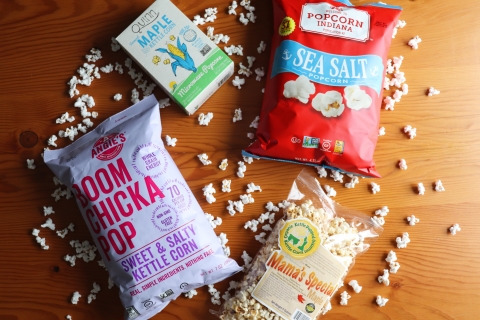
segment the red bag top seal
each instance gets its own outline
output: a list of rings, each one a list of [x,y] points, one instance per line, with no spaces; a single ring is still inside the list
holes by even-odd
[[[372,177],[381,177],[376,170],[373,155],[376,146],[387,56],[395,25],[401,12],[401,8],[377,3],[354,7],[347,1],[274,0],[274,31],[268,78],[255,142],[244,151],[244,155],[269,159],[330,167],[339,170]]]

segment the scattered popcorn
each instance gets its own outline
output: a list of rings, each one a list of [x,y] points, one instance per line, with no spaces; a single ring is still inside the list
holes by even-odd
[[[53,135],[48,139],[47,144],[50,146],[58,147],[56,146],[58,145],[54,142],[57,140],[57,136],[56,135]]]
[[[255,23],[257,17],[255,15],[252,11],[250,11],[246,14],[246,18],[249,19],[250,22]]]
[[[27,164],[27,168],[29,169],[33,169],[32,170],[36,168],[36,165],[34,163],[34,159],[28,159],[26,160]]]
[[[118,42],[117,42],[115,37],[112,37],[111,40],[112,41],[111,46],[112,51],[115,52],[119,51],[121,48],[121,47]]]
[[[380,186],[377,184],[373,182],[370,183],[370,184],[372,188],[371,190],[373,194],[375,194],[379,192],[380,192]]]
[[[415,37],[408,41],[408,45],[412,47],[411,48],[416,50],[417,48],[418,50],[418,44],[423,41],[422,40],[419,36],[415,36]]]
[[[48,228],[52,230],[55,230],[55,225],[52,220],[51,218],[48,218],[45,223],[41,225],[41,227],[46,228]]]
[[[76,95],[79,94],[79,90],[76,89],[76,85],[78,84],[78,80],[76,76],[73,76],[69,82],[67,84],[70,86],[69,93],[70,98],[72,98]]]
[[[420,222],[420,219],[417,218],[413,215],[409,216],[411,217],[407,217],[407,221],[408,221],[410,226],[413,226]]]
[[[391,85],[390,80],[391,79],[385,76],[384,79],[383,86],[384,90],[389,90]]]
[[[69,116],[69,114],[70,113],[66,112],[65,113],[61,115],[61,117],[56,119],[56,123],[59,124],[63,124],[68,121],[68,122],[72,122],[76,119],[75,118],[74,116]]]
[[[383,275],[378,277],[378,281],[379,283],[383,283],[387,286],[389,286],[389,271],[388,269],[384,269],[384,273]]]
[[[360,293],[362,289],[362,286],[359,285],[357,281],[358,280],[352,280],[348,283],[356,293]]]
[[[390,273],[397,273],[400,267],[400,264],[398,262],[394,261],[393,261],[389,263],[390,271]]]
[[[412,138],[416,137],[416,128],[414,128],[409,125],[408,125],[404,127],[404,132],[408,134],[410,139],[414,139]]]
[[[246,251],[243,251],[241,258],[243,259],[244,263],[244,269],[248,270],[251,266],[251,263],[252,259],[248,254]]]
[[[270,224],[266,224],[262,226],[262,229],[265,231],[271,231],[273,230]]]
[[[279,212],[279,207],[275,206],[272,202],[268,202],[265,207],[269,212]]]
[[[70,223],[67,227],[72,233],[74,230],[75,225],[72,223]]]
[[[244,13],[240,13],[239,17],[239,21],[243,24],[246,25],[251,21],[246,17],[245,17]]]
[[[120,101],[122,99],[122,95],[119,93],[118,93],[114,95],[113,98],[115,101]]]
[[[383,217],[380,217],[375,216],[371,217],[371,220],[375,223],[381,226],[383,226],[385,223],[385,221]]]
[[[255,232],[257,231],[257,227],[259,223],[259,221],[254,219],[253,220],[247,221],[244,226],[245,229],[249,229],[253,232]]]
[[[222,224],[223,220],[219,217],[218,216],[215,220],[214,216],[208,213],[205,213],[205,215],[210,224],[212,228],[216,228],[218,226]]]
[[[114,70],[118,72],[119,74],[123,74],[123,66],[117,62],[116,62]]]
[[[380,127],[379,130],[378,136],[384,136],[386,134],[385,129],[384,127]]]
[[[185,296],[186,297],[190,299],[194,298],[192,297],[198,294],[198,292],[194,289],[193,289],[189,291],[184,294]]]
[[[405,74],[406,73],[398,71],[396,72],[395,72],[394,76],[396,80],[394,85],[398,88],[400,88],[402,83],[403,84],[406,81]],[[401,92],[402,94],[404,93],[402,92]]]
[[[234,206],[235,204],[232,200],[228,200],[229,205],[226,208],[228,212],[231,216],[234,216],[236,213]]]
[[[231,180],[224,179],[223,181],[222,179],[222,192],[231,192]]]
[[[216,191],[211,182],[210,184],[206,185],[202,190],[204,191],[203,195],[206,196],[206,201],[210,204],[216,201],[216,199],[213,195]]]
[[[352,297],[346,292],[348,291],[343,291],[340,295],[341,298],[340,305],[343,305],[344,306],[348,304],[348,300]]]
[[[238,163],[239,167],[237,172],[237,176],[241,178],[245,177],[244,176],[245,170],[246,172],[246,167],[244,163],[245,162],[239,161]]]
[[[247,133],[247,137],[251,139],[254,139],[255,138],[255,134],[253,133]]]
[[[166,108],[164,107],[170,106],[170,99],[168,98],[164,98],[166,99],[162,99],[158,101],[159,105],[160,110],[162,108]]]
[[[266,243],[266,238],[265,240],[266,233],[264,232],[259,233],[261,234],[255,235],[255,239],[261,243],[264,244]]]
[[[343,179],[344,175],[339,172],[341,171],[333,170],[332,168],[331,172],[330,177],[334,179],[334,181],[337,181],[343,183]]]
[[[247,188],[246,192],[249,193],[251,193],[257,191],[262,192],[262,191],[261,187],[256,185],[252,182],[252,183],[247,184]]]
[[[451,225],[453,226],[449,228],[449,230],[452,235],[457,235],[455,234],[459,231],[461,231],[461,229],[459,225],[460,224],[453,224],[455,225]]]
[[[409,236],[408,232],[404,232],[402,236],[402,238],[398,237],[396,238],[397,248],[406,248],[408,243],[410,242]]]
[[[68,320],[72,320],[72,317],[69,315],[67,315],[66,318]]]
[[[403,20],[398,20],[396,26],[396,28],[402,28],[406,26],[406,22]]]
[[[235,109],[234,116],[232,120],[234,123],[238,121],[242,120],[242,111],[239,107],[238,109]]]
[[[393,99],[389,96],[388,96],[386,97],[385,97],[383,101],[385,104],[385,110],[392,110],[392,111],[394,110],[395,100]]]
[[[208,126],[208,125],[212,118],[213,120],[213,113],[211,112],[209,112],[205,115],[204,113],[200,113],[198,120],[200,125]]]
[[[236,10],[235,10],[238,6],[236,1],[234,1],[236,0],[232,1],[232,3],[228,8],[228,14],[231,15],[236,15]]]
[[[45,238],[43,238],[39,237],[40,230],[37,229],[33,229],[32,231],[32,235],[36,237],[36,241],[41,245],[42,249],[47,250],[49,249],[49,246],[46,245],[46,241]]]
[[[385,306],[389,299],[385,298],[382,298],[379,294],[376,299],[376,302],[379,307],[381,307]]]
[[[407,166],[405,159],[400,159],[398,165],[398,167],[402,170],[407,170],[408,167]]]
[[[243,204],[247,204],[254,203],[254,199],[251,194],[243,194],[245,195],[240,195],[240,198]]]
[[[62,238],[63,238],[67,235],[65,234],[68,234],[68,230],[66,227],[65,229],[59,230],[56,231],[57,235]]]
[[[404,83],[402,86],[403,95],[407,95],[409,91],[409,87],[408,84]]]
[[[261,41],[258,48],[257,49],[257,50],[259,54],[265,51],[266,47],[266,45],[264,41]]]
[[[115,285],[112,279],[109,277],[108,280],[108,289],[114,288],[112,287]]]
[[[239,89],[241,89],[241,86],[245,84],[245,80],[246,79],[240,78],[237,76],[234,77],[236,78],[232,80],[232,84]]]
[[[134,104],[138,103],[140,101],[139,98],[139,93],[135,87],[133,90],[132,88],[131,102]]]
[[[71,303],[73,304],[77,304],[79,300],[79,299],[81,296],[78,291],[76,292],[74,292],[72,297],[71,299]]]
[[[205,9],[205,15],[204,13],[205,22],[215,22],[213,21],[217,18],[216,15],[218,12],[217,8],[215,7],[213,8],[209,8]]]
[[[359,178],[356,176],[352,176],[351,179],[351,181],[347,183],[345,183],[345,187],[348,188],[354,188],[356,184],[360,183],[359,182]]]
[[[435,183],[435,191],[438,192],[444,192],[445,190],[445,189],[442,184],[441,180],[437,180]]]
[[[278,207],[281,208],[286,209],[292,204],[286,200],[281,201],[283,202],[278,203]]]
[[[43,208],[44,216],[45,216],[55,213],[55,212],[51,206],[47,207],[44,206]]]
[[[387,216],[387,215],[389,212],[388,206],[383,206],[383,207],[375,211],[375,215],[377,215],[383,217]]]
[[[228,257],[230,254],[230,250],[228,246],[226,246],[226,244],[228,241],[227,237],[225,233],[222,233],[217,237],[220,243],[220,244],[224,250],[225,253]]]
[[[252,73],[252,72],[249,68],[245,67],[240,61],[239,66],[238,74],[241,75],[243,74],[244,75],[247,77],[249,77]]]
[[[240,200],[238,201],[234,201],[233,204],[235,208],[238,212],[243,212],[244,208],[244,203]]]
[[[392,250],[391,249],[387,256],[386,261],[387,262],[389,263],[397,261],[397,257],[395,252]]]
[[[258,128],[259,118],[259,116],[256,116],[256,117],[251,123],[249,127],[252,127],[256,129]]]
[[[243,48],[241,45],[235,46],[236,45],[232,45],[230,46],[224,46],[224,51],[230,56],[234,54],[241,56],[243,56]]]
[[[199,15],[195,15],[193,21],[194,24],[198,26],[199,25],[201,25],[205,24],[205,19],[203,18]]]
[[[82,123],[86,124],[84,125],[90,128],[91,127],[93,127],[94,123],[88,118],[86,118],[82,120]]]
[[[113,71],[114,69],[113,65],[111,64],[109,64],[105,66],[100,68],[100,72],[101,71],[105,73],[109,73]]]
[[[269,218],[270,212],[265,212],[264,214],[263,212],[257,220],[262,224],[266,222]]]
[[[219,166],[220,169],[224,171],[225,171],[228,165],[228,159],[223,159],[220,165]]]
[[[253,157],[249,157],[243,156],[244,163],[245,161],[248,165],[249,164],[253,163]]]
[[[177,138],[172,138],[168,135],[165,136],[167,137],[165,137],[167,145],[170,146],[174,147],[176,146]]]
[[[393,57],[393,65],[398,72],[403,62],[404,58],[405,57],[401,56],[399,57]]]
[[[318,169],[317,170],[317,172],[320,178],[324,178],[327,177],[328,174],[325,168],[323,167],[318,166],[314,168]]]
[[[85,56],[88,62],[95,62],[102,58],[101,51],[99,49],[93,48],[89,51],[93,54],[91,55],[87,55]]]
[[[403,92],[402,91],[396,90],[393,96],[393,98],[395,101],[396,102],[400,102],[401,98],[403,94]]]
[[[273,211],[271,214],[270,212],[269,219],[269,224],[274,224],[275,222],[275,214]]]
[[[197,156],[204,166],[205,165],[210,165],[212,163],[209,159],[208,161],[208,155],[205,153],[204,153],[197,155]]]

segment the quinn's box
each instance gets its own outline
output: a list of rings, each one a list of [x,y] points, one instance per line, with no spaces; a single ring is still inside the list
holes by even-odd
[[[188,18],[174,5],[168,0],[157,0],[125,30],[118,36],[117,40],[130,57],[160,86],[165,90],[170,97],[190,115],[194,113],[234,72],[233,61],[219,48]]]

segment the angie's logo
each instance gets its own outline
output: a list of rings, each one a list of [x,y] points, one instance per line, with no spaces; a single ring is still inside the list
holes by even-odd
[[[126,140],[124,133],[113,133],[99,139],[94,145],[92,149],[92,159],[95,158],[102,161],[106,161],[114,159],[122,151],[123,145]]]

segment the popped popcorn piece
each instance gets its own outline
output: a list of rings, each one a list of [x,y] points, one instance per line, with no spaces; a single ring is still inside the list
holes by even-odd
[[[50,146],[58,147],[56,146],[58,145],[54,142],[57,140],[57,136],[56,135],[53,135],[48,139],[47,144]]]
[[[67,315],[66,318],[68,320],[72,320],[72,317],[69,315]]]
[[[157,102],[159,103],[159,107],[160,109],[162,108],[166,108],[164,107],[170,106],[170,99],[168,98],[163,98],[165,99],[161,99]]]
[[[234,123],[238,121],[242,120],[242,111],[239,107],[238,109],[235,109],[234,116],[232,120]]]
[[[406,26],[406,22],[403,20],[398,20],[396,26],[396,28],[402,28]]]
[[[63,124],[68,121],[68,122],[72,122],[76,119],[75,118],[74,116],[69,116],[69,114],[70,113],[66,112],[65,113],[61,115],[61,117],[56,119],[56,123],[59,124]]]
[[[114,69],[113,65],[111,64],[109,64],[105,66],[100,68],[100,72],[101,71],[105,73],[109,73],[113,71]]]
[[[404,159],[400,159],[398,165],[398,167],[402,170],[407,170],[408,167],[407,166],[406,160]]]
[[[93,111],[94,112],[91,112],[92,119],[93,118],[97,118],[98,116],[98,112]]]
[[[389,299],[385,298],[382,298],[379,294],[376,299],[376,302],[379,307],[381,307],[385,306]]]
[[[400,102],[401,98],[403,94],[403,92],[399,90],[396,90],[393,96],[393,98],[395,101],[396,102]]]
[[[239,161],[238,163],[239,167],[237,172],[237,176],[241,178],[245,177],[244,176],[245,171],[246,173],[246,167],[244,163],[245,162]]]
[[[352,176],[351,179],[351,181],[347,183],[345,183],[345,187],[348,188],[354,188],[356,184],[360,183],[359,182],[359,178],[356,176]]]
[[[255,239],[261,243],[264,244],[266,243],[266,238],[265,240],[266,233],[264,232],[259,233],[261,234],[255,235]]]
[[[131,101],[134,105],[135,104],[139,102],[140,101],[139,98],[139,93],[135,87],[133,90],[132,88]],[[131,70],[133,70],[132,68]]]
[[[444,192],[445,190],[445,189],[442,184],[441,180],[437,180],[435,183],[435,191],[438,192]]]
[[[395,86],[399,88],[400,88],[401,84],[402,84],[406,81],[405,74],[406,73],[398,71],[396,72],[395,72],[394,76],[396,80]],[[403,95],[403,92],[402,93]]]
[[[380,186],[374,182],[372,182],[370,183],[371,187],[371,190],[373,194],[375,194],[379,192],[380,192]]]
[[[36,165],[34,163],[34,159],[28,159],[26,160],[27,164],[27,168],[29,169],[33,169],[32,170],[36,168]]]
[[[251,220],[246,222],[244,226],[245,229],[249,229],[253,232],[255,232],[257,231],[257,227],[259,223],[259,221],[254,219]]]
[[[348,283],[356,293],[360,293],[363,287],[359,285],[357,280],[352,280]]]
[[[336,196],[336,192],[333,187],[327,186],[329,185],[324,185],[325,192],[328,197],[334,197]]]
[[[208,155],[205,153],[204,153],[197,155],[197,156],[204,166],[205,165],[209,165],[213,162],[209,160],[208,159]]]
[[[404,58],[403,56],[398,56],[400,57],[393,57],[393,65],[398,72],[403,62]]]
[[[87,55],[85,56],[88,62],[95,62],[102,58],[101,51],[99,49],[93,48],[89,51],[93,54],[89,55]]]
[[[274,202],[268,202],[265,207],[269,212],[279,212],[279,207],[276,206],[272,203]]]
[[[247,188],[246,192],[249,193],[251,193],[257,191],[262,192],[262,191],[261,187],[256,185],[252,182],[252,183],[247,184]]]
[[[224,171],[225,171],[228,165],[228,160],[226,157],[225,160],[224,158],[219,166],[220,169]]]
[[[70,86],[69,93],[70,98],[72,98],[76,95],[79,94],[79,90],[76,89],[76,85],[78,84],[78,80],[76,76],[72,76],[72,77],[67,84]]]
[[[236,1],[234,1],[236,0],[232,1],[232,3],[228,8],[228,14],[231,15],[236,15],[236,10],[235,10],[238,6]]]
[[[213,119],[213,113],[211,112],[209,112],[205,115],[204,113],[200,113],[198,120],[200,125],[208,126],[209,122]]]
[[[275,222],[275,214],[273,211],[269,216],[269,224],[274,224]]]
[[[244,269],[247,269],[243,271],[247,271],[251,266],[252,257],[250,257],[248,253],[244,250],[241,256],[244,262]]]
[[[327,300],[327,301],[323,307],[322,311],[322,315],[324,315],[329,311],[332,309],[331,301],[329,300]]]
[[[256,19],[257,18],[253,12],[254,11],[249,11],[246,15],[246,17],[250,22],[255,23]]]
[[[266,47],[266,45],[264,41],[262,40],[260,43],[258,49],[257,47],[257,51],[259,54],[265,51]]]
[[[56,186],[59,185],[64,185],[55,175],[53,178],[53,181]]]
[[[389,90],[391,85],[390,80],[391,79],[385,76],[384,79],[383,86],[384,90]]]
[[[176,146],[177,138],[172,138],[168,135],[165,136],[167,137],[165,137],[167,145],[170,146],[174,147]]]
[[[193,21],[194,24],[198,26],[198,25],[202,25],[206,23],[205,19],[203,18],[199,15],[195,15]]]
[[[390,273],[397,273],[400,267],[400,264],[398,262],[394,261],[393,261],[389,263],[390,271]]]
[[[408,45],[412,47],[411,48],[416,50],[417,48],[418,50],[418,44],[423,41],[422,40],[418,35],[416,36],[410,40],[408,41]]]
[[[324,178],[327,177],[328,174],[325,168],[323,167],[318,166],[314,168],[318,169],[317,170],[317,172],[320,178]]]
[[[307,104],[309,100],[310,95],[315,94],[315,86],[306,76],[302,75],[295,80],[288,81],[284,84],[284,88],[283,95],[287,98],[294,98],[305,104]]]
[[[256,59],[254,56],[247,56],[248,68],[250,69],[253,65],[253,64]]]
[[[259,116],[256,116],[254,120],[251,123],[249,127],[252,127],[256,129],[258,128],[259,118],[260,120]]]
[[[75,225],[72,223],[70,223],[67,227],[72,233],[74,230]]]
[[[271,231],[273,230],[270,224],[266,224],[262,226],[262,229],[265,231]]]
[[[228,241],[227,237],[225,233],[222,233],[217,237],[223,249],[225,254],[228,256],[230,256],[230,249],[226,244]]]
[[[410,242],[409,236],[408,232],[404,232],[401,238],[399,237],[396,238],[397,248],[406,248],[408,243]]]
[[[403,95],[407,95],[409,91],[409,87],[408,84],[404,83],[403,85],[402,83],[402,87]]]
[[[383,217],[380,217],[375,216],[371,217],[371,220],[375,223],[381,226],[383,226],[385,223],[385,221]]]
[[[424,187],[423,183],[418,183],[417,186],[418,194],[420,195],[424,195],[425,191],[425,187]]]
[[[198,292],[194,289],[193,289],[189,291],[184,294],[184,296],[190,299],[194,298],[192,297],[198,294]]]
[[[404,130],[404,132],[408,134],[410,139],[414,139],[412,138],[416,137],[416,128],[414,128],[409,125],[408,125],[406,126],[405,126],[403,130]]]
[[[46,228],[48,228],[52,230],[55,230],[55,225],[52,220],[51,218],[48,218],[45,223],[41,225],[41,227]]]
[[[46,241],[45,238],[43,238],[39,237],[40,230],[37,229],[33,229],[32,231],[32,235],[36,237],[36,241],[41,245],[42,249],[47,250],[49,249],[49,246],[46,245]]]
[[[375,211],[375,215],[377,215],[383,217],[387,216],[387,215],[389,212],[388,206],[383,206],[383,207]]]
[[[96,253],[97,249],[94,245],[90,245],[89,241],[87,240],[81,242],[77,240],[72,240],[71,242],[70,240],[70,245],[75,248],[77,258],[82,258],[85,262],[89,262],[94,260],[96,256]]]
[[[240,199],[243,204],[247,204],[254,203],[254,199],[251,194],[243,194],[245,195],[240,195]]]
[[[112,41],[111,46],[112,51],[115,52],[119,51],[121,48],[121,47],[118,42],[117,42],[115,37],[112,37],[111,40]]]
[[[63,238],[67,235],[65,234],[68,234],[68,230],[66,227],[65,229],[59,230],[56,231],[57,235],[62,238]]]
[[[235,208],[238,212],[243,212],[244,208],[244,203],[240,200],[238,201],[234,201],[233,204]]]
[[[378,281],[379,283],[383,283],[387,286],[389,286],[389,271],[388,269],[384,269],[384,273],[383,275],[378,277]]]
[[[231,192],[231,180],[225,179],[223,180],[222,181],[222,192]]]
[[[241,45],[235,46],[236,45],[232,45],[230,46],[224,46],[224,51],[230,56],[234,54],[241,56],[243,56],[243,48]]]
[[[113,98],[115,101],[120,101],[122,98],[122,94],[118,93],[114,95]]]
[[[251,139],[254,139],[255,138],[255,134],[253,133],[247,133],[247,137]]]
[[[408,221],[410,226],[413,226],[420,222],[420,219],[417,218],[413,215],[409,216],[411,217],[407,217],[407,221]]]
[[[348,301],[351,297],[348,293],[347,291],[343,291],[340,295],[341,298],[340,305],[343,305],[344,306],[348,304]]]
[[[228,200],[229,205],[226,208],[228,212],[231,216],[234,216],[236,213],[234,206],[235,204],[232,200]]]
[[[232,84],[239,89],[241,89],[241,86],[245,84],[245,79],[237,77],[239,76],[234,76],[236,77],[232,80]]]
[[[239,66],[238,74],[241,75],[243,74],[244,75],[247,77],[249,77],[252,73],[252,71],[248,68],[245,66],[244,66],[240,61]]]
[[[385,110],[392,110],[392,111],[394,110],[395,100],[393,99],[389,96],[388,96],[386,97],[385,97],[383,101],[385,104]]]
[[[249,164],[253,163],[253,157],[249,157],[243,156],[244,163],[245,161],[248,165]]]
[[[215,22],[213,21],[217,18],[216,15],[218,12],[217,8],[215,7],[213,8],[209,8],[205,9],[205,15],[204,13],[205,22]]]
[[[74,292],[72,297],[71,299],[71,303],[73,304],[77,304],[81,296],[79,292],[77,291],[75,292]]]
[[[123,66],[117,62],[116,61],[114,70],[118,72],[119,74],[123,74]]]
[[[113,288],[114,284],[113,280],[109,277],[108,280],[108,289],[109,289]]]
[[[278,203],[278,207],[281,208],[286,209],[292,204],[286,200],[281,201],[283,202]]]
[[[94,123],[88,118],[86,118],[82,120],[82,123],[86,124],[84,125],[90,128],[91,127],[93,127]]]
[[[212,228],[216,228],[218,226],[222,224],[223,220],[219,217],[218,216],[215,220],[214,216],[208,213],[205,213],[205,215],[210,224]]]
[[[51,206],[47,207],[44,206],[43,209],[44,216],[45,216],[55,213],[55,212]]]
[[[240,13],[239,17],[239,21],[243,24],[246,25],[251,21],[246,17],[245,17],[244,13]]]
[[[337,181],[343,183],[343,179],[344,175],[339,172],[341,171],[335,170],[332,169],[331,172],[330,177],[334,179],[334,181]]]
[[[77,131],[79,131],[83,133],[86,133],[87,131],[87,127],[83,125],[80,123],[78,124],[77,125]]]
[[[393,250],[389,250],[391,251],[389,252],[386,259],[384,260],[389,263],[397,261],[397,257],[395,252]]]
[[[461,231],[461,229],[459,225],[460,224],[456,224],[452,225],[449,229],[449,230],[452,235],[457,235],[455,234],[459,231]]]
[[[213,195],[216,191],[211,182],[210,184],[206,185],[202,190],[204,191],[203,195],[206,197],[206,201],[210,204],[216,201],[216,199]]]
[[[214,304],[219,305],[221,304],[220,297],[220,292],[216,289],[215,289],[213,284],[209,284],[211,285],[208,285],[208,291],[212,297],[211,298],[211,302]]]

